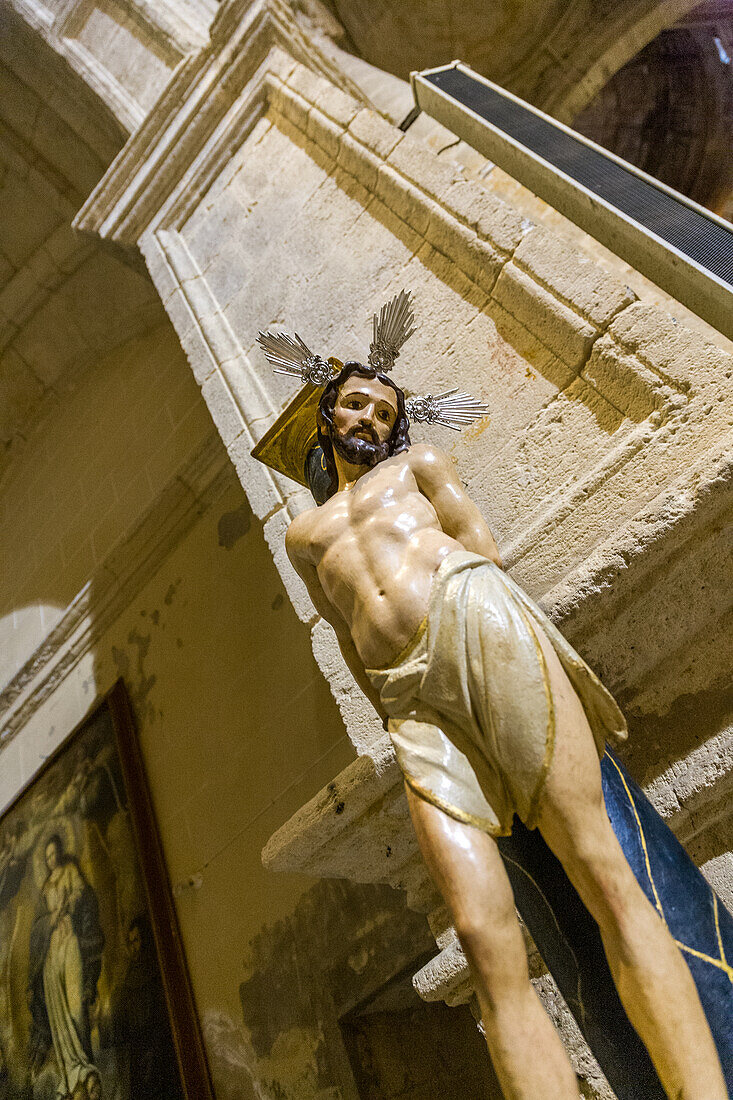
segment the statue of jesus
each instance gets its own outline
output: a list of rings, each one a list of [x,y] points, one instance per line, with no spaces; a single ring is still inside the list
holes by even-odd
[[[472,974],[491,1058],[507,1100],[566,1100],[579,1096],[575,1075],[561,1042],[532,987],[512,893],[495,838],[510,833],[514,814],[541,832],[598,925],[613,978],[627,1014],[646,1045],[669,1100],[728,1100],[719,1059],[691,976],[671,936],[638,885],[612,829],[604,806],[599,761],[606,738],[625,734],[625,722],[612,697],[548,619],[503,571],[496,543],[477,506],[468,498],[449,455],[428,444],[410,446],[403,391],[375,367],[349,362],[325,387],[318,408],[318,434],[331,493],[321,506],[298,516],[287,531],[286,550],[320,614],[333,626],[349,669],[388,726],[405,778],[409,807],[426,864],[448,907]]]

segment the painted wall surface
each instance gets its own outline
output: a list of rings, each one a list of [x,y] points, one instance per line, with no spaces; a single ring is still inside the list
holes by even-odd
[[[4,687],[58,622],[62,612],[105,559],[113,546],[136,522],[188,456],[195,454],[214,429],[171,326],[164,319],[156,329],[119,347],[87,370],[74,390],[62,393],[32,434],[0,485],[0,689]]]
[[[4,805],[120,675],[130,690],[198,1009],[211,1045],[210,1058],[222,1088],[236,1089],[231,1095],[246,1096],[250,1077],[259,1073],[274,1081],[279,1071],[277,1050],[257,1071],[255,1056],[245,1044],[238,985],[257,974],[249,945],[256,935],[288,915],[311,882],[303,876],[279,876],[263,870],[259,851],[276,827],[354,757],[332,696],[312,656],[308,631],[295,617],[257,522],[234,475],[225,474],[223,491],[116,621],[4,750],[1,786]],[[318,1022],[310,1019],[316,1038],[306,1047],[318,1046]]]

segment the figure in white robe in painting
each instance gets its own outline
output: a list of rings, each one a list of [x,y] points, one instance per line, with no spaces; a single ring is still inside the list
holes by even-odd
[[[61,1100],[85,1100],[94,1093],[99,1096],[100,1075],[92,1060],[88,1007],[96,1000],[104,938],[100,928],[96,895],[86,880],[75,858],[66,854],[60,836],[54,835],[46,842],[45,857],[48,875],[43,886],[31,934],[28,1002],[33,1019],[32,1036],[33,1060],[38,1069],[52,1044],[58,1073],[57,1097]]]

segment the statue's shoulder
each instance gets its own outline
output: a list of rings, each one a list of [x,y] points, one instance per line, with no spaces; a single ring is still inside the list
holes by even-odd
[[[318,508],[315,507],[302,512],[295,516],[287,528],[285,540],[286,550],[291,560],[304,557],[307,548],[312,538],[315,527],[318,521]]]
[[[453,466],[453,458],[443,450],[431,443],[419,443],[411,445],[407,453],[407,460],[415,473],[442,469]]]

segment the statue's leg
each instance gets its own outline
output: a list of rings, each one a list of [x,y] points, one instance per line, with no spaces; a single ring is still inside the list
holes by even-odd
[[[667,929],[637,883],[613,831],[604,807],[599,760],[584,711],[547,639],[539,637],[547,662],[556,708],[556,734],[555,753],[543,794],[539,822],[544,839],[563,865],[567,875],[598,924],[612,974],[626,1012],[648,1050],[666,1093],[675,1100],[727,1100],[728,1096],[717,1054],[691,974]]]
[[[406,785],[408,800],[420,847],[433,879],[445,900],[470,967],[482,1014],[482,1021],[494,1068],[507,1100],[575,1100],[579,1096],[576,1078],[559,1037],[531,986],[523,937],[516,917],[512,891],[495,840],[475,827],[462,824],[419,797]]]

